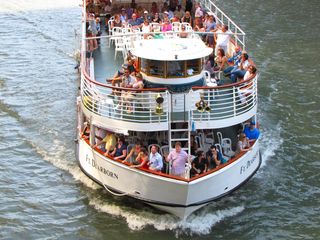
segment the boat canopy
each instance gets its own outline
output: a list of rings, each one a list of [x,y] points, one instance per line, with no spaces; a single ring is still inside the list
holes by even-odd
[[[189,60],[202,58],[207,56],[212,53],[213,49],[208,47],[200,39],[180,38],[175,39],[154,39],[135,41],[134,46],[132,53],[136,56],[140,58],[153,60],[166,61]]]

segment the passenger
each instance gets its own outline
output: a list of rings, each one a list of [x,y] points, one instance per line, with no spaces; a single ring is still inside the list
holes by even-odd
[[[246,126],[243,132],[247,137],[249,140],[249,142],[252,142],[258,139],[260,134],[260,131],[255,127],[255,123],[256,122],[252,121],[250,122],[250,126]]]
[[[163,167],[163,161],[162,157],[159,153],[158,151],[158,147],[156,145],[152,145],[151,150],[151,152],[149,156],[149,161],[148,166],[149,164],[149,170],[156,171],[161,171]]]
[[[193,135],[191,135],[190,143],[190,147],[191,155],[195,156],[197,152],[199,147],[197,141],[195,141],[195,136]]]
[[[97,126],[95,129],[95,143],[97,143],[101,141],[105,138],[107,133],[106,132],[104,129],[100,128]],[[101,146],[100,149],[105,152],[106,150],[104,146]]]
[[[205,70],[209,72],[211,77],[211,78],[215,77],[215,73],[214,68],[216,66],[214,54],[212,54],[214,53],[210,54],[208,60],[206,61]]]
[[[125,141],[123,137],[119,137],[116,146],[113,151],[112,151],[110,155],[114,157],[114,160],[124,160],[126,158],[127,152],[127,147],[125,143]]]
[[[122,22],[119,14],[116,14],[114,17],[114,21],[111,22],[111,30],[115,27],[122,27],[123,25],[123,23]]]
[[[257,70],[255,66],[251,65],[250,65],[247,70],[243,78],[244,81],[249,80],[251,80],[256,77],[256,72]]]
[[[248,54],[244,52],[242,55],[240,63],[237,69],[232,71],[230,77],[232,82],[235,83],[238,79],[239,78],[243,78],[249,67],[252,62],[249,59],[249,58]]]
[[[102,33],[101,28],[100,21],[101,21],[99,17],[96,18],[96,23],[97,35],[95,36],[100,37]],[[97,39],[98,46],[100,43],[100,39],[101,38]]]
[[[131,100],[136,96],[136,92],[129,91],[127,91],[122,94],[123,100],[127,108],[128,113],[132,113],[133,109],[132,110],[132,105]],[[143,89],[144,85],[143,81],[143,77],[142,77],[141,73],[137,73],[135,78],[134,83],[133,83],[131,88],[136,89]]]
[[[208,15],[208,20],[204,23],[205,27],[205,31],[208,32],[214,32],[218,29],[216,29],[216,24],[215,19],[213,15]],[[209,47],[213,47],[214,45],[214,38],[213,34],[208,34],[206,37],[206,41]]]
[[[136,168],[141,168],[139,167],[146,169],[148,169],[148,153],[146,149],[147,148],[141,148],[141,149],[136,159],[134,160],[140,164],[136,165],[132,165],[129,167]]]
[[[84,124],[84,128],[82,132],[82,138],[86,140],[87,139],[89,139],[90,135],[90,126],[86,121]]]
[[[222,157],[221,153],[219,153],[215,145],[212,145],[206,154],[208,165],[208,170],[213,169],[219,166],[223,161],[222,162]]]
[[[204,32],[205,30],[204,26],[203,25],[202,18],[200,17],[196,17],[194,21],[194,31],[200,32]]]
[[[181,144],[180,142],[176,142],[175,145],[175,149],[171,151],[167,157],[166,161],[168,162],[172,162],[172,167],[171,171],[172,175],[182,177],[184,178],[185,176],[185,163],[186,163],[188,159],[188,155],[185,151],[181,149]]]
[[[204,14],[199,3],[195,3],[195,15],[196,19],[197,17],[202,18]]]
[[[134,82],[135,82],[135,77],[133,77],[130,73],[129,69],[127,67],[124,71],[124,75],[122,77],[122,81],[120,85],[122,87],[126,88],[130,88],[132,87]]]
[[[106,156],[110,154],[109,153],[113,151],[116,145],[117,139],[116,141],[116,136],[112,133],[111,132],[107,132],[106,136],[100,141],[97,142],[92,148],[94,149],[99,146],[103,144],[105,144],[105,151],[104,155]]]
[[[151,9],[151,13],[154,17],[157,13],[158,15],[159,10],[156,2],[152,2]]]
[[[88,24],[87,33],[88,31],[87,37],[96,37],[97,33],[98,33],[95,19],[95,15],[93,14],[89,14],[88,20]],[[88,40],[89,46],[89,52],[92,52],[98,48],[98,44],[96,39],[90,39]]]
[[[123,24],[126,24],[128,21],[128,17],[126,11],[126,9],[124,8],[122,8],[121,11],[120,19]]]
[[[208,162],[205,156],[205,153],[201,150],[197,152],[197,156],[192,162],[192,167],[190,172],[191,176],[191,177],[200,175],[201,174],[207,172],[208,168]]]
[[[225,76],[229,76],[231,73],[237,69],[239,64],[240,64],[242,53],[241,48],[238,46],[237,46],[234,51],[232,57],[229,58],[227,62],[228,62],[229,66],[230,67],[225,68],[224,71]]]
[[[182,25],[181,28],[181,32],[179,33],[179,37],[182,38],[188,38],[189,34],[190,33],[186,32],[186,28],[185,25]]]
[[[146,20],[148,23],[152,21],[152,17],[148,12],[146,9],[143,13],[143,19],[144,23]]]
[[[154,18],[153,16],[152,22],[159,23],[161,23],[161,18],[159,17],[159,13],[155,13]]]
[[[220,71],[224,70],[227,66],[227,60],[228,60],[223,49],[219,48],[221,49],[218,49],[217,55],[215,59],[215,64],[216,62],[217,66],[215,69],[215,71]]]
[[[148,35],[147,33],[150,33],[151,32],[151,28],[149,24],[149,21],[148,20],[144,20],[144,22],[141,27],[141,31],[146,34],[145,34],[143,34],[143,38],[146,39],[148,38],[149,34]]]
[[[215,55],[217,55],[218,49],[221,48],[224,50],[225,54],[229,53],[228,52],[228,46],[230,38],[228,27],[227,25],[224,25],[220,28],[222,29],[217,30],[215,35],[214,36],[216,44],[215,51]]]
[[[172,25],[169,19],[167,18],[165,18],[161,28],[162,33],[163,32],[172,31]]]
[[[193,1],[191,0],[186,0],[185,9],[185,11],[187,11],[191,12],[193,8]]]
[[[185,13],[182,9],[181,5],[178,5],[177,9],[174,11],[174,15],[180,19],[182,19],[182,17],[183,17]]]
[[[142,145],[140,141],[139,140],[131,150],[127,156],[126,156],[125,160],[122,161],[122,163],[129,162],[127,163],[137,164],[139,164],[135,162],[135,161],[138,156],[139,152],[141,151]]]
[[[131,28],[140,28],[142,23],[142,22],[138,17],[137,19],[137,14],[135,13],[132,14],[132,19],[129,19],[128,23],[133,27]]]
[[[240,154],[238,153],[243,152],[249,151],[253,148],[250,147],[249,139],[247,138],[245,133],[241,133],[239,137],[239,140],[237,144],[236,154]]]
[[[181,20],[182,23],[186,22],[184,23],[189,23],[192,28],[193,24],[193,20],[189,11],[186,10],[186,11],[184,16]]]

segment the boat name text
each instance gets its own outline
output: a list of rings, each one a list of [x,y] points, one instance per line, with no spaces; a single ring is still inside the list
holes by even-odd
[[[240,175],[244,173],[245,171],[246,173],[246,170],[250,168],[255,161],[259,153],[260,152],[256,152],[256,153],[253,158],[247,161],[246,164],[242,165],[240,169]]]
[[[115,173],[97,164],[95,160],[90,158],[87,153],[86,158],[86,162],[94,168],[95,168],[102,173],[109,177],[117,179],[120,178],[117,176],[119,175]]]

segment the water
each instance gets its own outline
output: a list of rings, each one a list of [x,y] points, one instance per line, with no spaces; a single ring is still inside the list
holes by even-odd
[[[109,195],[90,180],[80,171],[75,158],[74,146],[77,85],[78,76],[74,68],[76,64],[74,54],[77,48],[74,29],[80,30],[81,12],[78,0],[43,0],[0,0],[0,141],[0,239],[192,239],[320,239],[319,225],[320,167],[319,155],[320,122],[318,65],[320,3],[314,0],[251,1],[237,0],[228,5],[226,1],[221,1],[222,7],[247,33],[247,49],[252,53],[261,74],[259,85],[259,111],[262,134],[263,165],[257,175],[247,184],[232,195],[197,212],[184,221],[179,221],[170,215],[159,212],[128,199],[119,199]]]

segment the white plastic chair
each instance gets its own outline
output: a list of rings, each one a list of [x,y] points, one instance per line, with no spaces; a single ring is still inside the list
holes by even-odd
[[[119,37],[115,39],[115,54],[114,59],[116,59],[118,51],[119,52],[123,53],[122,54],[123,59],[125,59],[125,46],[124,41],[122,37]]]
[[[223,152],[220,153],[222,153],[230,158],[231,157],[235,155],[235,153],[232,149],[232,142],[230,138],[224,138],[223,139],[222,134],[221,132],[217,132],[218,140],[220,145],[221,145]]]
[[[151,32],[161,32],[161,27],[159,23],[155,23],[153,22],[150,24],[151,28]]]
[[[172,25],[172,31],[177,32],[179,32],[181,29],[181,23],[179,22],[173,22]]]

